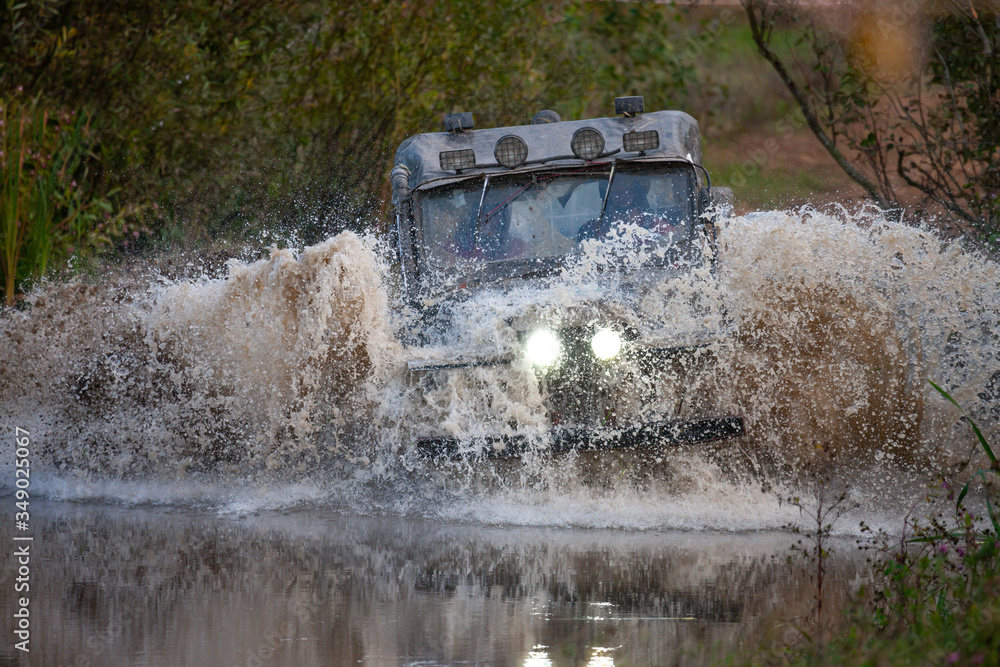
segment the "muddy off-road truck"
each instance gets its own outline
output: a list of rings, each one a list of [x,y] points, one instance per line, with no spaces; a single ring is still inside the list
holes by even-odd
[[[719,405],[712,379],[715,347],[726,340],[726,316],[709,296],[715,265],[715,222],[731,210],[731,190],[712,187],[702,160],[698,122],[677,110],[644,113],[642,96],[615,98],[616,117],[563,122],[553,111],[538,112],[530,125],[476,130],[471,112],[445,115],[445,131],[411,136],[399,146],[391,176],[402,287],[418,322],[406,333],[413,444],[427,456],[519,456],[525,453],[663,446],[719,440],[744,434],[743,420],[732,406]]]

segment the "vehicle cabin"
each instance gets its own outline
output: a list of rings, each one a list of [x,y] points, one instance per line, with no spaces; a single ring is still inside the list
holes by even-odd
[[[472,113],[451,114],[445,117],[446,131],[412,136],[399,145],[391,178],[396,215],[395,226],[405,290],[413,304],[427,303],[453,290],[554,273],[565,264],[565,259],[580,253],[584,242],[610,237],[621,225],[635,225],[665,237],[680,253],[693,244],[699,232],[711,231],[711,220],[703,215],[714,201],[726,200],[728,189],[710,189],[710,179],[703,167],[697,120],[680,110],[643,113],[642,97],[616,98],[616,117],[563,122],[552,110],[538,113],[531,125],[474,130]]]

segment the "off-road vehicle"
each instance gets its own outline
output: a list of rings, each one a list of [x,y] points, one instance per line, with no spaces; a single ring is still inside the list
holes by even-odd
[[[727,339],[725,311],[710,295],[716,260],[716,221],[731,210],[732,194],[727,188],[712,188],[703,161],[696,119],[678,110],[644,113],[642,96],[615,99],[616,117],[563,122],[554,111],[539,111],[530,125],[474,130],[472,113],[446,115],[444,132],[412,135],[399,146],[391,176],[395,214],[395,231],[404,296],[417,316],[405,337],[408,342],[412,441],[424,454],[514,456],[527,452],[667,445],[722,439],[743,434],[743,422],[732,407],[720,404],[713,380],[716,348]]]

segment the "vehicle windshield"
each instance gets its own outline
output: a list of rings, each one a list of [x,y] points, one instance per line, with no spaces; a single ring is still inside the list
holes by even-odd
[[[623,224],[637,225],[661,235],[670,243],[689,238],[693,220],[694,173],[688,166],[644,164],[638,165],[618,165],[613,174],[610,165],[566,171],[551,171],[477,178],[428,191],[421,196],[421,212],[425,253],[432,266],[444,268],[470,263],[478,264],[556,258],[579,253],[584,240],[609,238]]]

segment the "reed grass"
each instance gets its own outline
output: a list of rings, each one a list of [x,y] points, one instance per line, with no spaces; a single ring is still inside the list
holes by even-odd
[[[102,238],[99,220],[102,214],[110,218],[111,206],[105,198],[92,196],[88,160],[91,156],[91,116],[83,113],[56,113],[47,108],[37,97],[28,101],[16,95],[0,100],[0,263],[5,306],[14,305],[20,287],[26,282],[44,275],[54,261],[84,246],[91,246]]]
[[[979,468],[966,483],[958,496],[955,508],[960,509],[973,481],[978,478],[986,485],[988,476],[991,472],[1000,478],[1000,465],[994,452],[980,429],[973,419],[969,416],[958,402],[945,390],[934,382],[928,380],[934,389],[961,411],[963,417],[970,425],[978,443],[986,454],[990,462],[990,468]],[[1000,521],[987,492],[985,501],[989,518],[993,527],[995,536],[1000,536]]]

